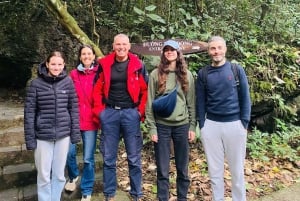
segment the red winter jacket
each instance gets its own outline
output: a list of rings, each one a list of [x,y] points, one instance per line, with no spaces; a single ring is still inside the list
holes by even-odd
[[[142,68],[142,63],[137,56],[131,53],[128,53],[129,59],[127,74],[128,73],[127,83],[127,87],[129,94],[131,98],[134,103],[138,103],[137,109],[141,115],[141,119],[143,120],[145,115],[145,109],[147,97],[147,85],[141,73],[140,72]],[[99,59],[99,63],[102,68],[102,72],[94,87],[93,94],[94,108],[93,106],[94,120],[99,122],[99,114],[104,110],[106,106],[103,100],[107,100],[109,96],[110,83],[111,79],[111,67],[115,60],[115,53],[112,53],[103,58]]]
[[[78,67],[78,68],[71,71],[70,74],[71,80],[72,78],[77,93],[78,99],[80,121],[80,130],[86,131],[89,130],[96,130],[99,128],[99,124],[97,122],[93,121],[93,114],[92,110],[93,102],[92,94],[93,90],[93,81],[98,68],[98,66],[95,66],[91,69],[83,70],[83,69]]]

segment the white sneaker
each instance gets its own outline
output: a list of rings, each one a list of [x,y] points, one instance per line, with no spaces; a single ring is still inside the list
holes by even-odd
[[[64,187],[66,191],[68,191],[73,192],[76,188],[76,182],[78,181],[79,177],[78,176],[74,179],[69,179],[65,185],[65,187]]]
[[[81,199],[81,201],[90,201],[91,199],[91,195],[83,195]]]

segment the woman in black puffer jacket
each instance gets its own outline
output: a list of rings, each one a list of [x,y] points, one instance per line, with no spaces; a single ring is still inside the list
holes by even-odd
[[[38,174],[37,179],[38,201],[44,201],[48,200],[55,201],[60,201],[61,193],[65,183],[64,170],[70,141],[77,144],[81,138],[79,127],[79,121],[78,102],[77,97],[72,80],[67,76],[64,59],[64,55],[60,52],[55,51],[50,54],[44,63],[40,64],[38,71],[38,78],[32,80],[27,92],[24,111],[24,126],[26,146],[28,150],[34,150],[35,162]]]

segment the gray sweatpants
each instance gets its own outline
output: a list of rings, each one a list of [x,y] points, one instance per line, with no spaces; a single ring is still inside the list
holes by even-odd
[[[63,190],[65,183],[65,178],[64,173],[67,156],[70,141],[70,137],[65,137],[54,142],[52,141],[37,140],[37,147],[34,152],[35,159],[35,163],[37,170],[37,185],[38,201],[61,201],[61,194]]]
[[[201,131],[201,138],[205,153],[208,166],[209,177],[210,177],[213,194],[213,201],[224,201],[224,161],[226,157],[231,175],[232,189],[232,201],[246,201],[246,193],[244,177],[244,165],[246,152],[246,148],[247,130],[243,126],[240,120],[232,122],[218,122],[206,119],[205,123]]]

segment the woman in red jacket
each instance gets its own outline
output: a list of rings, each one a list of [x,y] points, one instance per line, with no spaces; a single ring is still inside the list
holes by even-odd
[[[82,136],[83,144],[83,157],[84,165],[82,174],[80,187],[81,187],[82,198],[81,201],[88,201],[90,200],[94,184],[95,177],[94,168],[95,164],[94,157],[95,149],[96,145],[97,133],[99,127],[98,124],[93,121],[92,105],[93,105],[92,95],[94,78],[96,74],[98,69],[98,65],[95,59],[95,53],[92,47],[88,45],[84,45],[80,47],[78,57],[78,67],[70,72],[70,77],[72,78],[78,97],[79,107],[80,121],[80,128]],[[65,190],[70,191],[74,191],[76,187],[76,183],[78,179],[79,171],[77,166],[76,157],[76,148],[74,145],[70,145],[70,148],[68,156],[67,164],[69,179],[65,186]]]

